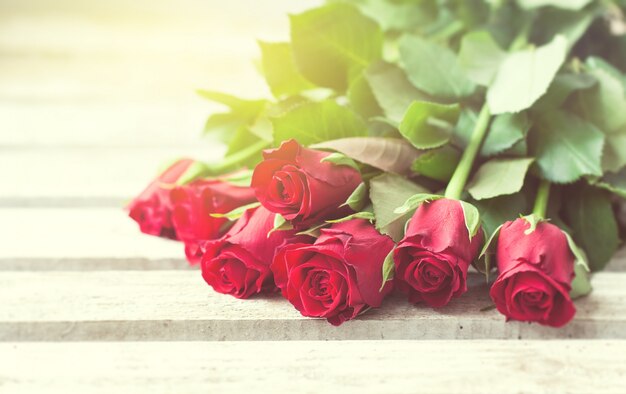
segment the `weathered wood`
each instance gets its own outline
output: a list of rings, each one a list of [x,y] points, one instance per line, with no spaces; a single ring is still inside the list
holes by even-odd
[[[235,392],[276,393],[314,393],[339,391],[343,393],[447,393],[452,392],[475,393],[590,393],[620,393],[626,386],[626,341],[482,341],[358,341],[324,342],[234,342],[64,343],[0,343],[0,392],[13,394],[30,393],[146,393],[154,394],[178,392],[191,393]]]
[[[575,320],[564,328],[556,329],[523,323],[505,321],[495,310],[480,311],[491,304],[486,285],[479,276],[473,276],[468,293],[448,306],[437,310],[409,305],[403,297],[393,297],[387,300],[381,309],[374,310],[338,328],[330,325],[325,321],[305,318],[277,294],[244,301],[216,293],[205,284],[197,271],[92,271],[88,272],[0,272],[0,341],[151,340],[300,340],[333,339],[483,339],[586,338],[626,339],[626,273],[599,273],[592,278],[595,289],[591,296],[576,301],[578,312]]]
[[[0,154],[0,178],[7,186],[0,194],[0,207],[58,207],[97,206],[120,207],[141,191],[156,175],[161,166],[177,158],[188,157],[200,160],[216,160],[222,156],[224,149],[220,144],[199,140],[197,146],[181,148],[132,148],[124,147],[108,148],[94,147],[5,149]]]
[[[0,237],[2,244],[0,251],[0,270],[55,270],[116,269],[185,269],[189,266],[185,260],[182,244],[172,241],[141,234],[136,223],[130,220],[121,206],[117,209],[104,208],[98,209],[52,209],[0,208]]]

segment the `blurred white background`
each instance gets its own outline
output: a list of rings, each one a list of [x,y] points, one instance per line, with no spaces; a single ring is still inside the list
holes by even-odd
[[[86,203],[75,198],[112,198],[111,203],[118,203],[138,190],[154,173],[162,160],[185,154],[197,157],[220,153],[209,141],[200,137],[207,114],[220,108],[197,96],[194,90],[201,88],[224,91],[247,97],[268,96],[269,92],[254,63],[259,56],[257,40],[278,41],[289,39],[288,13],[296,13],[321,3],[317,0],[106,0],[0,0],[0,180],[0,204],[36,205]]]

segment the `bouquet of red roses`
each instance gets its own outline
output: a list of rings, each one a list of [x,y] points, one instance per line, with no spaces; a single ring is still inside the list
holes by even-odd
[[[291,16],[291,42],[261,43],[263,73],[274,98],[250,100],[210,91],[199,91],[204,98],[223,104],[228,111],[210,116],[205,127],[228,145],[227,155],[217,163],[182,159],[169,166],[127,208],[144,233],[182,241],[189,263],[200,265],[203,278],[215,291],[244,299],[260,293],[278,291],[305,316],[324,318],[336,326],[380,305],[393,290],[405,295],[410,303],[439,309],[466,293],[468,273],[472,268],[486,275],[494,305],[506,318],[561,327],[575,316],[574,298],[590,293],[589,273],[603,269],[621,243],[617,209],[626,193],[626,1],[579,0],[455,1],[345,0]]]

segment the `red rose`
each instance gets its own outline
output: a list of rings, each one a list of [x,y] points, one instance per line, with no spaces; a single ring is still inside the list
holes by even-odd
[[[338,217],[350,212],[348,208],[339,210],[339,206],[343,204],[360,183],[361,179],[360,173],[350,166],[340,165],[322,161],[329,153],[305,148],[301,146],[293,139],[282,143],[279,149],[264,151],[264,160],[255,168],[252,180],[252,186],[255,190],[256,196],[263,206],[272,212],[280,214],[286,219],[301,225],[305,221],[309,223],[319,220]]]
[[[399,243],[394,252],[395,272],[394,279],[398,289],[409,296],[409,301],[413,303],[423,302],[432,307],[440,307],[445,305],[454,297],[458,297],[467,291],[466,280],[469,266],[476,257],[483,240],[482,229],[470,240],[461,203],[450,199],[441,199],[421,204],[410,221],[405,236]]]
[[[212,213],[226,213],[238,207],[251,203],[255,201],[254,192],[250,187],[240,187],[218,180],[197,180],[186,185],[174,188],[170,194],[170,198],[172,206],[171,220],[178,236],[185,244],[185,252],[190,263],[195,264],[199,263],[202,253],[199,246],[202,241],[212,240],[219,237],[223,234],[228,223],[228,219],[211,217]]]
[[[569,294],[574,276],[574,267],[575,257],[571,251],[565,234],[556,226],[546,222],[538,223],[536,229],[528,234],[524,233],[530,228],[530,224],[524,217],[511,222],[505,223],[500,231],[497,248],[497,263],[500,274],[489,292],[498,310],[509,319],[538,322],[542,324],[559,327],[569,322],[575,314],[575,308]]]
[[[291,244],[280,247],[271,266],[276,282],[284,297],[288,300],[305,316],[327,318],[331,324],[338,325],[353,318],[369,307],[379,307],[383,299],[392,289],[392,282],[387,282],[381,293],[383,261],[394,245],[391,239],[378,233],[370,223],[364,220],[358,219],[336,224],[329,228],[321,230],[321,235],[313,245],[303,244]]]
[[[277,247],[286,241],[293,242],[306,242],[309,237],[295,235],[294,231],[274,231],[268,238],[268,233],[273,227],[274,215],[262,207],[252,210],[248,210],[221,239],[206,242],[203,247],[205,251],[201,259],[202,275],[205,281],[219,293],[228,294],[238,298],[247,298],[254,294],[275,289],[270,268]]]
[[[183,159],[176,162],[149,184],[147,188],[128,205],[129,216],[138,223],[142,232],[147,234],[165,237],[173,239],[177,239],[176,231],[173,227],[170,216],[171,212],[171,205],[169,197],[171,185],[175,184],[177,181],[194,162],[192,159]]]

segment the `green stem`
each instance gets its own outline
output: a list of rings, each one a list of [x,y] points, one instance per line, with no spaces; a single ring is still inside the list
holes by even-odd
[[[445,192],[445,197],[451,199],[460,199],[465,186],[474,163],[474,161],[479,152],[488,130],[491,114],[487,103],[485,103],[482,108],[479,115],[468,146],[464,152],[456,169],[451,179]]]
[[[223,160],[216,164],[210,164],[208,165],[211,171],[216,175],[235,169],[241,165],[241,163],[249,159],[270,146],[270,142],[263,140],[261,140],[256,143],[251,145],[228,156]]]
[[[541,180],[537,193],[535,202],[533,210],[533,214],[537,216],[542,219],[545,219],[550,193],[550,187],[551,185],[549,181],[545,180]]]

